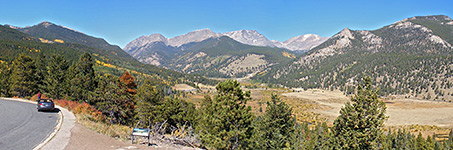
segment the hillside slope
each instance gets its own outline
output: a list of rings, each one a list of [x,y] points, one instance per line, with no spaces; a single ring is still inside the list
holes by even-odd
[[[267,47],[253,46],[240,43],[226,36],[208,38],[200,42],[194,42],[185,44],[178,47],[167,45],[164,42],[158,41],[146,44],[143,46],[126,51],[140,61],[147,63],[158,65],[174,70],[185,73],[196,74],[212,77],[241,77],[262,71],[270,66],[288,61],[296,57],[294,52],[284,49]]]
[[[82,39],[94,39],[95,41],[99,41],[98,39],[70,29],[45,22],[30,28],[41,26],[45,26],[40,28],[45,28],[46,23],[51,34],[45,34],[48,32],[34,32],[33,36],[20,32],[23,28],[18,28],[14,29],[9,26],[0,26],[0,60],[9,62],[15,58],[19,53],[26,53],[27,55],[36,56],[40,53],[42,53],[47,56],[58,54],[64,55],[69,61],[76,61],[80,55],[86,52],[91,53],[95,59],[96,63],[96,69],[99,71],[116,75],[121,75],[125,70],[129,70],[136,75],[143,76],[153,77],[158,79],[167,81],[168,84],[183,83],[187,83],[193,85],[193,82],[196,82],[208,84],[213,84],[215,82],[199,76],[185,74],[151,65],[143,64],[139,62],[118,47],[105,43],[102,48],[95,48],[96,44],[88,44],[94,42],[83,42],[79,43],[76,41],[85,41],[83,40],[69,40],[72,35],[77,35]],[[100,39],[101,43],[106,41],[102,39]]]
[[[293,61],[289,63],[276,66],[267,72],[253,78],[267,83],[291,87],[337,89],[344,91],[349,94],[354,92],[354,86],[363,74],[370,75],[375,81],[380,90],[380,95],[404,94],[414,97],[439,100],[453,100],[453,48],[451,44],[451,36],[453,32],[453,22],[448,16],[426,16],[422,17],[415,17],[402,20],[374,31],[358,31],[350,30],[346,28],[325,42]]]

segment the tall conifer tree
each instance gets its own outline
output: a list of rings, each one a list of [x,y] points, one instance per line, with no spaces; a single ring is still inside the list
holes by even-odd
[[[46,69],[48,72],[44,81],[44,84],[46,88],[46,90],[52,98],[59,99],[64,98],[65,86],[66,88],[65,82],[65,78],[69,67],[69,63],[64,59],[64,56],[60,55],[52,55],[47,64]]]
[[[352,104],[348,102],[345,105],[340,111],[340,116],[334,121],[334,125],[332,129],[334,134],[336,144],[338,149],[373,149],[377,148],[377,144],[378,140],[382,133],[381,129],[386,118],[385,114],[386,108],[385,103],[379,99],[377,95],[377,91],[373,89],[370,77],[364,77],[362,84],[358,85],[358,89],[357,93],[351,98]]]
[[[92,57],[89,53],[84,53],[86,54],[81,55],[79,61],[75,63],[70,67],[67,79],[69,80],[68,83],[68,95],[75,99],[79,101],[84,101],[89,103],[91,104],[93,103],[89,102],[89,98],[92,93],[96,88],[97,86],[97,82],[95,77],[94,64]]]
[[[24,97],[27,96],[32,96],[37,90],[36,77],[35,75],[36,71],[36,67],[34,61],[31,57],[26,55],[22,53],[14,60],[12,66],[12,70],[10,78],[10,93],[14,96]]]
[[[241,91],[240,84],[236,81],[228,80],[218,84],[216,87],[218,94],[216,94],[212,100],[209,96],[206,96],[203,103],[200,121],[197,128],[200,133],[202,143],[210,148],[217,149],[244,149],[250,146],[250,140],[253,128],[252,128],[251,124],[254,117],[251,111],[251,107],[246,105],[247,101],[251,99],[249,91],[245,92]]]
[[[108,117],[110,123],[116,123],[125,124],[129,125],[133,121],[134,113],[134,105],[132,101],[129,97],[132,97],[126,92],[126,86],[122,83],[118,77],[110,75],[103,76],[99,76],[99,85],[95,92],[94,97],[92,103],[94,103],[98,110]]]
[[[38,57],[34,60],[35,62],[36,70],[35,75],[37,87],[38,89],[41,93],[46,91],[47,88],[44,82],[45,78],[46,77],[48,72],[47,71],[46,64],[47,66],[47,59],[41,51],[38,55]]]
[[[8,82],[10,74],[10,70],[7,62],[0,62],[0,96],[5,97],[9,95],[8,92],[9,83]]]
[[[135,111],[136,116],[134,117],[138,120],[142,122],[142,127],[147,127],[152,124],[156,122],[157,118],[157,114],[159,110],[158,106],[163,99],[163,97],[158,91],[156,86],[152,83],[151,79],[146,78],[141,86],[137,89],[137,93],[135,96],[135,102],[136,106]]]
[[[256,149],[279,149],[290,148],[291,143],[295,129],[296,122],[294,117],[292,115],[292,108],[284,102],[281,101],[276,94],[272,94],[271,101],[267,103],[266,111],[263,116],[258,119],[257,124],[255,128],[254,135],[252,139],[255,141],[254,144]]]

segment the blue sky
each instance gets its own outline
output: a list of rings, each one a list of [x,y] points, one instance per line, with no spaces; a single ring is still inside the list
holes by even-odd
[[[251,30],[256,30],[270,39],[283,41],[295,36],[311,33],[323,36],[331,36],[346,27],[356,30],[372,30],[412,16],[436,15],[440,14],[453,17],[453,0],[428,0],[424,1],[414,0],[378,0],[374,1],[364,0],[351,1],[343,0],[332,1],[312,0],[308,1],[302,0],[202,0],[73,0],[59,0],[41,1],[31,0],[27,1],[19,0],[12,0],[8,1],[2,0],[2,9],[0,9],[0,24],[10,24],[16,26],[34,25],[45,20],[75,29],[89,35],[106,39],[110,43],[123,47],[129,42],[140,36],[155,33],[160,33],[167,37],[172,37],[198,29],[209,28],[216,32],[226,32],[244,29]]]

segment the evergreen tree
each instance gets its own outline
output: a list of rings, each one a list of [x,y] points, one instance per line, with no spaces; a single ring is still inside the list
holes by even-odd
[[[95,91],[93,103],[95,103],[96,108],[108,117],[110,123],[118,123],[127,125],[132,123],[134,114],[134,105],[132,99],[129,99],[130,95],[126,92],[126,86],[118,79],[120,78],[110,75],[103,76],[99,76],[99,87]]]
[[[295,123],[296,125],[295,119],[292,115],[292,108],[288,105],[280,100],[276,94],[272,94],[271,102],[267,102],[266,110],[264,115],[258,119],[257,124],[255,128],[254,135],[252,139],[254,140],[254,148],[259,149],[278,149],[289,148],[290,145],[292,145],[291,140],[295,131]]]
[[[49,93],[49,96],[56,99],[60,99],[64,98],[64,94],[66,86],[65,83],[65,78],[69,67],[69,63],[64,59],[64,56],[60,55],[52,55],[47,64],[46,69],[48,72],[44,81],[44,84],[46,88],[47,93]]]
[[[36,72],[35,74],[37,87],[39,92],[45,92],[47,89],[46,84],[44,83],[45,78],[47,75],[48,71],[46,65],[47,60],[43,53],[39,53],[37,58],[35,60]]]
[[[193,125],[194,124],[196,112],[195,111],[195,105],[191,103],[185,101],[178,98],[172,98],[168,97],[161,103],[163,104],[158,105],[158,109],[159,111],[160,112],[156,113],[157,118],[156,121],[158,122],[162,122],[166,120],[167,120],[168,129],[167,132],[171,131],[171,127],[180,127],[184,125],[189,126]]]
[[[142,122],[142,127],[147,127],[152,124],[157,122],[160,121],[158,117],[157,119],[157,114],[159,110],[158,106],[161,102],[163,100],[163,96],[158,92],[158,90],[151,80],[152,79],[146,78],[142,84],[137,90],[137,94],[135,96],[135,102],[136,106],[135,111],[135,119]]]
[[[92,104],[92,102],[89,102],[89,98],[91,93],[95,90],[97,86],[97,82],[95,77],[94,64],[92,57],[89,53],[86,53],[82,55],[77,63],[73,63],[69,69],[68,77],[66,78],[70,81],[68,81],[68,95],[75,99],[80,101],[84,101],[89,103]]]
[[[8,91],[9,84],[8,81],[10,74],[10,70],[7,62],[1,62],[0,60],[0,96],[4,97],[9,96]]]
[[[36,68],[33,60],[31,57],[24,54],[20,54],[13,62],[12,67],[11,66],[12,70],[10,77],[10,92],[12,96],[17,96],[21,97],[30,96],[38,90],[37,88],[36,79],[35,72],[36,74]]]
[[[250,126],[254,117],[251,111],[251,107],[246,107],[246,102],[251,99],[249,91],[245,92],[242,91],[238,82],[231,80],[227,80],[217,85],[216,88],[218,93],[212,98],[206,95],[201,108],[201,112],[197,129],[200,133],[200,137],[203,144],[208,147],[214,149],[246,149],[249,145],[253,128]]]
[[[420,132],[416,139],[416,144],[415,142],[416,146],[416,149],[424,150],[428,149],[428,145],[425,139],[423,138],[421,133]]]
[[[335,141],[338,145],[337,149],[374,149],[378,147],[377,143],[382,131],[380,130],[383,124],[386,119],[385,113],[386,107],[384,102],[378,99],[377,92],[372,89],[371,77],[364,77],[363,80],[365,82],[358,86],[358,92],[351,98],[352,104],[348,102],[344,105],[346,106],[340,109],[340,116],[334,121],[334,125],[332,129],[335,137]]]

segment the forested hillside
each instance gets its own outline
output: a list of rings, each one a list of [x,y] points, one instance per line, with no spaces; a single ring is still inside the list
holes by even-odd
[[[45,35],[46,32],[36,32],[34,37],[5,26],[0,26],[0,60],[6,62],[10,62],[21,53],[23,53],[36,58],[40,53],[46,57],[50,57],[55,54],[63,55],[68,60],[70,64],[77,60],[79,55],[87,52],[91,54],[95,63],[95,68],[99,71],[106,73],[112,74],[117,76],[121,75],[124,71],[129,70],[135,75],[152,77],[168,83],[168,84],[183,83],[194,85],[194,82],[209,84],[215,84],[215,81],[212,81],[200,76],[183,74],[178,72],[169,70],[151,65],[143,64],[139,62],[123,51],[119,47],[110,45],[103,40],[97,39],[81,33],[52,24],[47,23],[54,38],[44,39],[38,35],[49,38],[49,35]],[[70,41],[64,42],[65,37],[71,37],[74,33],[88,40],[91,39],[96,39],[92,41],[101,41],[102,44],[79,43],[74,43]],[[104,45],[104,48],[96,48],[90,46],[102,47],[98,45]],[[61,30],[66,32],[59,33],[60,29]],[[42,26],[42,23],[36,26]],[[74,42],[78,42],[77,40],[73,40]]]
[[[446,16],[428,16],[426,17],[415,17],[406,19],[374,31],[358,31],[350,30],[346,28],[319,46],[299,57],[295,61],[274,67],[261,75],[256,76],[255,79],[272,84],[290,87],[337,89],[344,91],[348,94],[353,93],[360,75],[364,74],[370,75],[375,83],[380,89],[380,95],[405,95],[413,97],[435,100],[442,100],[451,101],[453,98],[453,48],[450,42],[453,31],[453,21]]]
[[[296,57],[297,53],[285,49],[268,47],[254,46],[240,43],[226,36],[208,38],[200,42],[194,42],[175,47],[167,45],[163,42],[153,42],[140,47],[131,48],[127,52],[142,62],[161,66],[184,73],[196,74],[211,77],[221,77],[225,78],[232,77],[245,77],[247,74],[256,73],[276,64],[287,62]]]

